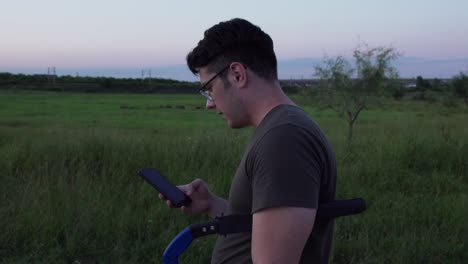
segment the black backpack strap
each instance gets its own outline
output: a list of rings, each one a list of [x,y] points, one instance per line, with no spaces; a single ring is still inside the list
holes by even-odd
[[[364,212],[367,208],[365,201],[361,198],[353,198],[355,199],[341,200],[336,200],[329,202],[321,204],[318,209],[316,218],[320,219],[327,219],[358,214]]]
[[[212,221],[204,223],[191,225],[189,228],[193,238],[214,234],[227,235],[227,234],[236,233],[251,232],[252,228],[252,215],[248,214],[246,215],[230,215],[218,217]],[[318,209],[316,218],[322,220],[357,214],[361,213],[366,210],[366,202],[361,198],[354,198],[356,199],[342,200],[337,200],[321,204]]]

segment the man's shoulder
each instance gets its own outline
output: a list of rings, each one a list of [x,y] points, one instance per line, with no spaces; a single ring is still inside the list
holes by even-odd
[[[319,135],[323,134],[320,128],[313,120],[309,114],[299,107],[292,105],[280,105],[270,111],[256,130],[253,139],[255,141],[259,141],[266,137],[280,137],[292,136],[297,133],[310,136]]]
[[[317,123],[314,122],[308,113],[298,107],[286,105],[272,110],[266,118],[265,123],[255,131],[248,149],[248,160],[252,161],[255,157],[262,156],[278,156],[283,157],[300,153],[306,152],[317,157],[322,161],[334,159],[334,153],[332,145]]]

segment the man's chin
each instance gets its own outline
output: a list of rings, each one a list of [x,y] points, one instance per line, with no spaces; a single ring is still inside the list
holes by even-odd
[[[244,125],[237,123],[235,123],[229,120],[230,119],[225,119],[227,124],[229,128],[234,129],[238,129],[246,127],[248,125]]]

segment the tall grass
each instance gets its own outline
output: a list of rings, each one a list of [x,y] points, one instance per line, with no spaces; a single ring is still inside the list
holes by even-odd
[[[204,221],[208,218],[185,216],[177,210],[169,210],[158,200],[156,192],[135,174],[143,167],[156,167],[177,184],[187,183],[197,177],[205,180],[217,194],[227,196],[231,180],[252,130],[231,130],[205,110],[147,109],[145,105],[166,103],[196,105],[198,97],[132,96],[126,99],[118,95],[93,95],[42,93],[23,93],[19,95],[6,94],[0,114],[0,261],[6,263],[38,262],[47,263],[94,263],[98,262],[125,263],[160,263],[163,250],[175,235],[189,224]],[[323,128],[334,145],[339,165],[338,198],[364,197],[370,207],[363,215],[337,219],[332,263],[463,263],[468,257],[468,223],[468,113],[463,108],[447,111],[443,108],[412,105],[405,109],[370,110],[364,113],[356,128],[353,144],[346,144],[346,124],[332,113],[305,105],[306,109]],[[181,263],[208,263],[215,237],[198,239],[182,257]],[[41,112],[50,117],[45,118],[23,114]],[[102,115],[103,100],[111,120]],[[123,104],[141,106],[134,109],[120,109]],[[87,100],[87,110],[80,109],[81,100]]]
[[[451,130],[446,129],[448,121],[437,117],[437,124],[427,120],[418,121],[410,119],[408,123],[402,122],[389,122],[385,125],[381,125],[381,129],[371,128],[366,132],[361,129],[359,138],[350,148],[338,153],[340,167],[338,193],[342,195],[354,196],[362,194],[369,203],[369,211],[361,216],[339,219],[336,236],[335,263],[463,263],[468,257],[466,239],[468,232],[468,225],[466,221],[468,214],[468,151],[466,123],[451,123]]]
[[[49,258],[70,261],[88,256],[115,260],[158,261],[169,239],[189,223],[189,218],[170,211],[157,199],[156,192],[136,175],[137,170],[146,167],[156,167],[177,183],[185,183],[197,176],[206,179],[216,191],[226,194],[230,177],[242,152],[239,142],[246,140],[225,131],[197,131],[176,137],[166,134],[104,129],[70,129],[56,127],[52,129],[39,129],[34,137],[16,136],[1,148],[2,215],[0,225],[4,228],[0,241],[2,252],[6,256],[25,256],[26,251],[34,259]],[[228,152],[221,146],[233,145]]]

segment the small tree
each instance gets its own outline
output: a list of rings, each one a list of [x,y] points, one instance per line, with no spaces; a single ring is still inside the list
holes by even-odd
[[[353,57],[355,61],[355,68],[351,67],[347,60],[341,56],[334,58],[325,57],[323,66],[316,66],[315,73],[320,79],[321,87],[329,106],[339,113],[345,114],[348,125],[348,143],[352,140],[354,126],[357,119],[362,110],[366,108],[369,96],[377,94],[383,90],[389,79],[394,79],[398,76],[396,70],[389,64],[400,55],[392,48],[382,47],[370,48],[365,44],[363,48],[360,44],[353,52]]]
[[[460,97],[463,99],[467,106],[468,106],[468,76],[464,75],[465,74],[461,72],[459,75],[455,76],[452,80],[453,91],[455,95],[455,96]]]

